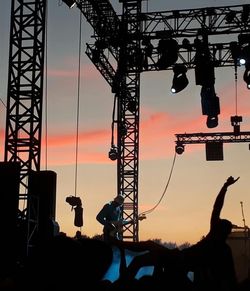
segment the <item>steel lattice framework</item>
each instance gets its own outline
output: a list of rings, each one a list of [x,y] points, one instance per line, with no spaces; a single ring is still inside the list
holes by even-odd
[[[234,143],[243,143],[250,142],[250,132],[247,132],[243,131],[236,134],[233,132],[223,132],[203,133],[192,133],[180,134],[176,134],[177,140],[180,144],[203,144],[209,142],[213,142]]]
[[[235,60],[232,56],[230,45],[232,39],[236,42],[239,34],[250,33],[249,19],[242,18],[244,8],[243,5],[211,8],[191,9],[173,11],[141,13],[141,1],[129,0],[121,1],[123,5],[123,12],[118,21],[116,16],[110,22],[114,25],[109,30],[113,35],[112,41],[101,34],[95,34],[95,44],[87,44],[86,53],[96,67],[111,87],[113,92],[119,96],[118,111],[118,131],[117,142],[120,155],[117,162],[118,170],[118,193],[124,193],[126,197],[124,211],[124,218],[132,218],[136,220],[138,212],[138,193],[139,147],[140,73],[147,71],[160,71],[157,65],[159,58],[157,43],[162,39],[173,38],[179,41],[178,64],[183,64],[189,69],[195,68],[195,59],[196,49],[193,44],[196,38],[204,39],[207,43],[215,67],[224,67],[235,66]],[[141,44],[145,38],[150,40],[153,45],[152,55],[148,58],[146,67],[141,62],[141,53],[145,52],[146,47]],[[124,239],[138,241],[138,223],[134,226],[127,226],[124,232]],[[119,130],[125,124],[129,130],[124,137]],[[134,101],[134,113],[129,112],[129,100]],[[183,39],[188,39],[191,45],[187,47],[182,44]],[[110,53],[116,51],[116,45],[119,49],[120,54]],[[120,78],[120,86],[117,86],[117,75]],[[229,14],[235,17],[229,22]],[[173,70],[171,65],[164,70]],[[100,42],[104,42],[105,46],[99,46]],[[126,213],[126,208],[130,209],[130,213]],[[118,36],[114,28],[120,32]],[[229,35],[231,39],[228,43]],[[225,42],[220,41],[224,38]],[[82,3],[86,1],[78,1]]]
[[[19,198],[25,202],[21,212],[24,217],[30,216],[28,222],[28,242],[37,225],[37,213],[33,206],[33,212],[27,211],[28,176],[31,170],[40,171],[41,141],[42,117],[43,85],[44,65],[45,30],[46,0],[22,1],[12,0],[11,13],[10,35],[9,66],[7,100],[5,142],[5,154],[4,158],[6,162],[19,162],[21,166],[20,183],[20,193]]]
[[[235,60],[231,55],[229,37],[236,40],[239,34],[250,32],[250,20],[242,14],[245,8],[249,9],[249,5],[245,5],[160,12],[142,12],[142,0],[120,0],[122,7],[122,15],[117,15],[109,0],[77,0],[76,4],[94,30],[93,43],[87,44],[86,53],[95,66],[108,83],[118,100],[117,105],[117,145],[118,149],[117,170],[117,192],[125,194],[124,212],[124,219],[133,219],[137,222],[133,225],[127,225],[123,235],[124,239],[137,241],[139,228],[137,217],[138,213],[138,183],[139,161],[139,127],[140,105],[140,74],[145,71],[156,71],[160,70],[158,65],[159,55],[157,44],[161,39],[173,38],[177,40],[179,49],[177,63],[184,64],[189,70],[195,67],[194,59],[196,50],[193,44],[196,38],[206,39],[215,67],[235,66]],[[31,169],[39,170],[41,145],[43,85],[46,6],[46,0],[12,0],[10,43],[9,72],[5,148],[5,161],[17,161],[21,163],[21,177],[20,182],[23,189],[20,194],[20,199],[26,199],[27,178]],[[147,38],[153,45],[152,53],[147,59],[147,65],[141,64],[141,58],[147,49],[143,42]],[[188,39],[191,45],[187,46],[182,44],[184,39]],[[173,70],[171,65],[163,70]]]

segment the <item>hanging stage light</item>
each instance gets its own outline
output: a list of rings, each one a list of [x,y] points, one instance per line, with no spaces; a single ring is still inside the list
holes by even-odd
[[[62,0],[69,8],[73,8],[75,6],[76,2],[77,1],[67,0]]]
[[[179,64],[180,65],[175,65],[173,68],[174,75],[172,83],[171,92],[173,93],[177,93],[185,89],[189,82],[186,75],[187,69],[185,65]]]
[[[207,120],[206,124],[208,128],[213,128],[217,126],[218,126],[218,116],[220,113],[220,108],[219,97],[216,95],[214,86],[208,87],[202,86],[200,96],[201,94],[201,99],[202,113],[203,115],[207,115]]]
[[[176,62],[178,58],[178,50],[179,50],[177,41],[175,39],[169,38],[171,39],[163,39],[159,40],[158,47],[157,49],[159,54],[159,58],[157,64],[158,68],[162,70],[162,69],[166,69],[170,66],[174,65]]]
[[[118,149],[114,146],[112,146],[109,152],[109,156],[110,160],[114,161],[118,159]]]
[[[250,89],[250,63],[246,63],[245,66],[245,71],[243,75],[243,79],[246,83],[247,84],[247,88]]]
[[[181,142],[177,141],[175,148],[176,153],[180,155],[184,152],[184,146]]]

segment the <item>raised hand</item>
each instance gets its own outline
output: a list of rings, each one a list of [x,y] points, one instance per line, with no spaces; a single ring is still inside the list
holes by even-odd
[[[229,186],[233,184],[237,181],[239,181],[237,180],[241,177],[239,177],[235,179],[231,176],[229,177],[228,177],[227,181],[225,183],[226,186]]]

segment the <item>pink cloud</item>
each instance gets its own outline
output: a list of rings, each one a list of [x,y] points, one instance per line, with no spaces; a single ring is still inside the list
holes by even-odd
[[[64,77],[77,78],[78,74],[79,74],[77,64],[76,62],[73,66],[76,69],[72,69],[72,63],[71,64],[69,68],[68,65],[63,65],[63,68],[59,69],[53,69],[49,68],[48,71],[48,76],[51,77],[62,78]],[[81,67],[81,71],[80,73],[82,78],[87,79],[93,79],[100,78],[100,74],[93,65],[87,64],[83,64]]]
[[[192,118],[181,118],[177,119],[165,112],[149,113],[149,110],[146,118],[140,122],[140,159],[144,160],[151,159],[160,159],[172,156],[174,150],[176,137],[175,134],[185,133],[184,129],[188,128],[189,129],[188,133],[204,132],[204,130],[197,130],[197,128],[205,128],[206,116],[199,115]],[[112,163],[108,158],[108,154],[110,138],[110,131],[99,129],[87,132],[81,132],[79,135],[79,163]],[[48,146],[52,151],[56,151],[53,157],[53,163],[72,163],[74,160],[74,151],[76,139],[75,134],[69,134],[67,135],[55,135],[49,138]],[[202,148],[198,146],[189,150],[189,152],[193,152]],[[222,115],[220,122],[225,118]],[[56,156],[60,149],[59,157]],[[89,150],[89,146],[91,146],[91,150]]]
[[[80,132],[79,135],[79,144],[93,144],[91,145],[98,144],[96,145],[103,143],[109,136],[110,138],[110,132],[107,130],[103,130],[99,129],[101,130],[97,130],[86,132]],[[76,135],[72,133],[65,135],[55,135],[51,136],[48,138],[48,142],[50,147],[54,147],[70,145],[74,145],[76,142]]]

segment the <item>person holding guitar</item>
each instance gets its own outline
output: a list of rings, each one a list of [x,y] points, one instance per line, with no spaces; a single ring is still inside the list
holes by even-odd
[[[124,201],[124,197],[121,195],[117,195],[113,200],[105,204],[101,210],[99,212],[96,217],[97,221],[101,224],[103,225],[103,231],[104,241],[111,242],[115,240],[119,240],[121,239],[122,229],[123,226],[134,222],[134,220],[124,221],[122,215],[122,208]],[[145,216],[137,218],[141,220],[147,217],[143,217]]]

